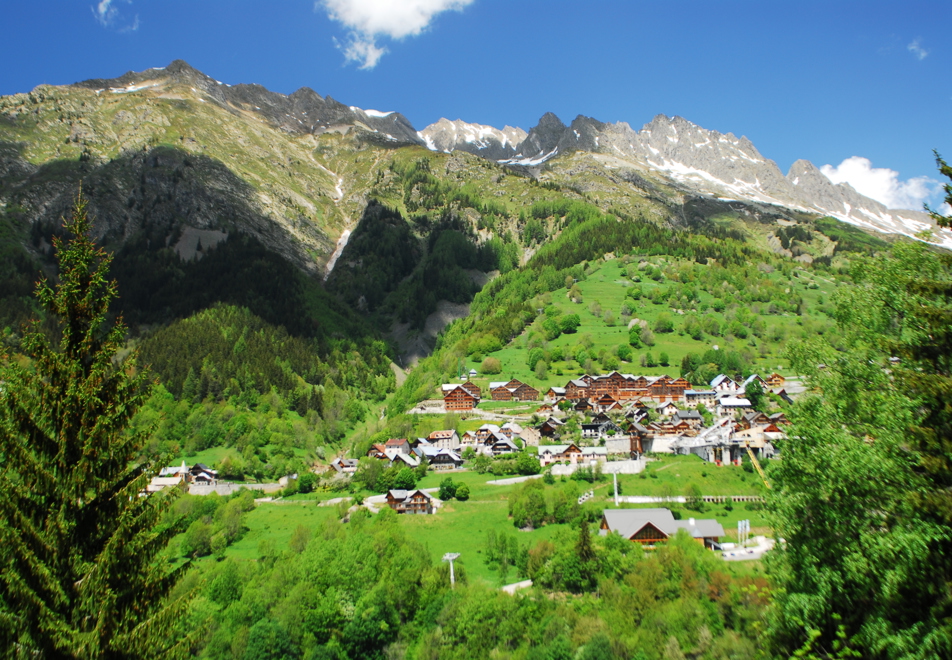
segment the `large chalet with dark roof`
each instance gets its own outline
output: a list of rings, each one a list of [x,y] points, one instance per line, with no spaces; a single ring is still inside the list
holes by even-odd
[[[468,382],[460,384],[443,384],[442,391],[446,411],[465,411],[474,409],[479,403],[481,398],[481,392],[479,387]]]
[[[645,397],[651,398],[657,401],[682,401],[685,395],[685,391],[691,389],[691,384],[683,378],[673,379],[669,376],[649,377],[624,374],[615,371],[609,374],[594,377],[587,375],[569,381],[564,388],[564,397],[573,401],[584,399],[598,400],[604,397],[609,397],[614,401],[625,401]],[[551,389],[549,395],[555,394]]]
[[[490,395],[492,400],[499,401],[535,401],[539,399],[539,391],[517,379],[513,379],[505,382],[494,382],[490,383]]]

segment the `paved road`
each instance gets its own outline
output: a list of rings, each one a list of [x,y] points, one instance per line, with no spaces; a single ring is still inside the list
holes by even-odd
[[[525,580],[522,581],[506,585],[501,588],[505,593],[514,594],[518,590],[528,588],[532,586],[532,580]]]

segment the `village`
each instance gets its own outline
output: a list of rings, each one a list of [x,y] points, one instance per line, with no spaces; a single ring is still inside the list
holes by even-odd
[[[752,385],[760,392],[790,403],[783,376],[774,373],[765,379],[754,373],[740,383],[721,373],[704,389],[695,389],[683,378],[635,376],[614,371],[605,375],[585,375],[568,381],[564,387],[551,387],[544,394],[519,380],[489,383],[489,401],[544,401],[533,413],[547,417],[536,425],[515,431],[515,438],[525,445],[538,447],[540,466],[562,463],[577,464],[581,461],[638,460],[646,454],[694,454],[716,465],[727,463],[739,464],[744,452],[756,459],[771,458],[776,452],[774,441],[783,437],[782,427],[788,423],[783,412],[766,413],[756,410],[745,394]],[[440,447],[452,450],[473,447],[476,452],[494,455],[516,450],[513,433],[519,426],[509,422],[500,427],[490,424]],[[470,412],[476,409],[484,398],[481,389],[469,380],[441,386],[445,411]]]
[[[760,462],[777,456],[775,442],[783,437],[788,421],[784,413],[756,410],[747,393],[758,395],[764,403],[789,401],[785,378],[775,372],[765,379],[755,374],[739,382],[721,373],[703,388],[697,388],[683,378],[636,376],[615,371],[604,375],[584,375],[542,392],[516,379],[489,383],[486,400],[482,389],[469,378],[440,386],[442,400],[432,401],[426,411],[456,414],[462,419],[475,414],[488,402],[496,402],[494,415],[510,421],[487,422],[469,430],[437,429],[420,438],[392,438],[371,445],[363,456],[337,456],[307,478],[353,484],[357,473],[375,464],[390,474],[423,475],[428,473],[453,475],[494,470],[492,474],[513,474],[511,482],[548,475],[564,479],[578,471],[615,476],[615,505],[626,502],[664,502],[664,498],[618,497],[617,476],[639,474],[664,456],[695,456],[714,468],[750,462],[765,485],[769,486]],[[616,532],[648,549],[682,529],[710,550],[732,549],[719,520],[674,517],[670,508],[605,509],[600,525],[601,533]],[[184,464],[163,469],[148,486],[148,493],[179,485],[195,495],[231,494],[244,487],[259,492],[260,501],[271,501],[302,480],[297,474],[288,475],[274,484],[229,483],[219,480],[216,470],[202,463],[190,466]],[[366,506],[388,507],[398,514],[437,515],[442,505],[434,487],[417,489],[414,478],[410,482],[389,484],[384,494],[369,497]],[[710,493],[708,500],[723,502],[726,494]],[[517,410],[498,408],[500,402],[521,406]],[[506,465],[510,472],[497,472],[492,468]]]

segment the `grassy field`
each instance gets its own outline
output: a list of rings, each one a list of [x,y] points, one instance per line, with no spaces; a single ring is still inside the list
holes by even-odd
[[[472,493],[467,502],[448,501],[433,516],[401,516],[398,520],[412,538],[422,543],[436,563],[448,552],[460,552],[459,564],[470,578],[494,587],[518,580],[514,568],[505,576],[487,566],[483,560],[488,532],[511,534],[522,546],[532,547],[541,540],[565,536],[567,542],[573,542],[575,531],[571,525],[547,525],[529,532],[516,530],[508,516],[508,498],[515,486],[489,484],[495,477],[468,471],[428,474],[417,486],[421,488],[435,488],[449,475],[455,483],[467,483]],[[650,463],[645,480],[638,475],[621,475],[619,481],[624,495],[682,495],[689,484],[697,483],[705,495],[760,495],[764,489],[755,474],[748,473],[739,467],[714,467],[693,456],[666,456]],[[269,539],[279,553],[285,551],[295,529],[300,525],[314,529],[338,516],[337,506],[318,507],[316,503],[342,494],[323,492],[289,498],[282,503],[261,503],[245,517],[247,533],[227,550],[227,556],[242,559],[253,559],[259,556],[259,543]],[[680,505],[671,505],[682,517],[715,518],[725,528],[725,540],[735,539],[737,520],[750,519],[754,534],[770,533],[763,510],[755,505],[735,503],[731,512],[721,504],[706,504],[703,512],[691,511]],[[612,480],[592,484],[578,482],[578,490],[595,492],[594,505],[613,509]],[[661,506],[657,504],[636,505],[624,504],[623,508],[647,508]],[[546,486],[546,493],[565,486],[561,479],[553,486]]]
[[[764,495],[764,484],[755,472],[746,472],[742,467],[729,465],[718,467],[693,455],[686,456],[665,456],[656,461],[650,461],[643,473],[636,475],[619,475],[619,483],[624,495],[666,496],[671,495],[684,495],[685,488],[695,483],[701,490],[703,495],[730,496]]]
[[[781,354],[787,339],[825,330],[831,322],[820,310],[838,285],[832,278],[805,270],[796,270],[796,277],[786,277],[780,272],[756,274],[760,282],[783,286],[783,291],[794,292],[803,298],[804,314],[768,314],[766,304],[751,305],[753,316],[764,324],[765,330],[759,338],[751,334],[745,339],[706,335],[699,341],[680,331],[686,316],[672,309],[668,304],[655,304],[648,299],[654,289],[674,286],[675,282],[665,280],[658,282],[643,277],[639,284],[644,296],[639,300],[626,299],[626,290],[634,284],[622,259],[611,259],[597,265],[585,280],[576,283],[582,294],[582,303],[572,303],[565,288],[552,292],[550,302],[564,314],[578,314],[582,323],[576,333],[562,335],[547,344],[549,349],[559,348],[574,355],[574,347],[583,342],[591,344],[588,354],[594,358],[603,350],[613,354],[620,344],[628,344],[628,328],[621,315],[622,304],[632,307],[632,319],[645,320],[652,329],[662,313],[668,314],[674,321],[674,333],[654,332],[655,345],[633,350],[632,362],[621,362],[619,370],[626,373],[679,376],[681,359],[689,352],[701,354],[716,345],[720,348],[748,353],[753,357],[755,370],[767,374],[776,371],[787,376],[793,375]],[[564,386],[568,380],[584,373],[584,368],[573,359],[555,361],[549,365],[546,378],[539,378],[527,365],[528,341],[534,325],[500,350],[489,354],[502,362],[502,374],[476,377],[473,381],[487,392],[489,382],[517,378],[543,391],[552,386]],[[709,291],[700,288],[697,316],[709,315],[725,326],[730,317],[729,309],[718,313],[712,309],[716,297]],[[663,352],[668,355],[668,366],[642,367],[639,358],[649,352],[658,360]],[[479,369],[480,363],[471,358],[466,361],[466,369]],[[500,404],[484,400],[480,408],[493,409]],[[601,310],[597,315],[593,313],[592,306],[597,302]],[[615,319],[611,325],[606,321],[609,310]],[[664,260],[651,258],[656,265],[664,265]],[[596,371],[608,371],[600,366],[596,359]]]
[[[337,518],[337,507],[320,507],[315,504],[280,504],[264,503],[258,505],[255,509],[247,513],[244,520],[248,531],[236,542],[227,549],[226,556],[238,559],[256,559],[259,555],[259,544],[264,540],[271,540],[279,553],[288,550],[288,544],[296,528],[300,525],[313,529],[323,524],[325,520]]]

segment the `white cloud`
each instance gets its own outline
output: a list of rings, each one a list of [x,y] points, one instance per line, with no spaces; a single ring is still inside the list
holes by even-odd
[[[902,182],[897,171],[886,168],[875,168],[869,159],[855,156],[844,160],[839,166],[824,165],[819,169],[835,184],[847,182],[859,193],[880,202],[889,208],[921,210],[924,202],[928,201],[940,190],[940,183],[926,176],[915,177]]]
[[[131,23],[126,21],[121,21],[119,9],[114,4],[114,0],[100,0],[97,4],[91,7],[95,19],[104,27],[115,27],[121,33],[135,32],[139,27],[139,17],[137,14]],[[119,0],[125,2],[131,5],[131,0]]]
[[[98,22],[104,26],[109,26],[115,20],[118,15],[118,9],[112,5],[112,0],[100,0],[100,2],[91,9]]]
[[[446,11],[460,11],[474,0],[316,0],[315,10],[324,9],[331,19],[340,23],[350,30],[348,41],[344,44],[337,43],[348,61],[359,62],[362,69],[372,69],[388,49],[377,45],[377,39],[383,37],[398,39],[419,35],[428,27],[435,16]]]
[[[347,61],[361,62],[360,69],[370,69],[374,68],[382,55],[386,53],[388,49],[377,46],[375,40],[371,37],[363,36],[357,33],[351,33],[347,43],[342,44],[335,39],[335,44],[344,54]]]
[[[906,47],[917,59],[921,61],[927,57],[929,53],[921,46],[921,38],[916,38]]]

